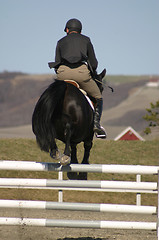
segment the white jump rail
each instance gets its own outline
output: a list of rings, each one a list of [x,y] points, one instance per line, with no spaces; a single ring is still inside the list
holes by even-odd
[[[157,226],[157,223],[153,222],[134,222],[114,221],[93,221],[83,220],[79,220],[53,219],[43,219],[23,218],[6,218],[2,217],[4,218],[0,218],[0,225],[11,225],[16,226],[14,225],[32,226],[51,227],[57,227],[76,228],[86,228],[109,229],[113,228],[120,229],[124,229],[145,230],[156,230]]]
[[[142,192],[158,193],[159,185],[155,182],[145,182],[115,181],[91,181],[69,180],[36,179],[0,178],[0,188],[4,187],[15,188],[26,188],[69,189],[69,190],[86,189],[96,190],[99,189],[108,191],[114,189],[119,190]],[[74,164],[67,166],[62,166],[58,163],[44,163],[20,161],[0,160],[0,170],[13,170],[36,171],[78,172],[87,172],[110,173],[133,174],[151,174],[158,175],[158,183],[159,181],[159,166],[151,166],[119,165],[95,165],[97,164],[87,165]],[[0,207],[15,208],[26,208],[47,209],[66,210],[108,212],[136,213],[145,214],[159,214],[156,207],[150,206],[137,206],[127,205],[105,204],[68,203],[63,203],[39,201],[2,200],[1,200],[0,201]],[[106,228],[129,229],[138,229],[157,230],[158,240],[159,238],[159,227],[157,222],[135,222],[113,221],[92,221],[72,220],[42,219],[20,218],[0,218],[0,225],[21,225],[38,226],[55,227],[88,228]],[[158,198],[158,206],[159,204],[159,196]]]
[[[90,204],[84,203],[80,203],[64,202],[60,202],[40,201],[33,201],[27,200],[29,201],[15,200],[0,200],[0,208],[10,208],[31,209],[36,209],[57,210],[61,210],[82,211],[87,211],[100,212],[123,213],[144,214],[157,214],[157,208],[154,206],[140,206],[132,205],[112,204],[106,204],[88,203]]]
[[[155,182],[139,182],[119,181],[99,181],[89,180],[85,181],[81,180],[62,180],[42,179],[38,179],[18,178],[0,178],[0,187],[4,187],[2,186],[9,187],[14,187],[18,188],[23,187],[56,187],[65,189],[66,188],[70,188],[72,189],[78,187],[78,188],[82,188],[105,189],[115,189],[113,188],[120,189],[125,189],[138,191],[143,190],[148,191],[152,190],[157,192],[157,183]]]
[[[35,171],[55,171],[60,172],[58,171],[67,172],[87,172],[105,173],[109,173],[130,174],[151,174],[149,175],[155,174],[157,175],[159,170],[159,166],[152,166],[132,165],[117,165],[113,164],[109,165],[91,164],[87,165],[76,164],[72,164],[67,166],[61,166],[60,163],[43,163],[39,162],[23,161],[0,160],[0,170],[14,170]]]

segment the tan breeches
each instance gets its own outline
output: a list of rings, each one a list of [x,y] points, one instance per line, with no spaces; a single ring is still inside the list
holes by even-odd
[[[84,64],[79,67],[75,68],[69,68],[68,66],[62,65],[58,68],[57,73],[57,79],[60,80],[73,80],[77,82],[83,90],[85,90],[88,94],[96,99],[98,99],[102,98],[102,96],[98,87],[94,80],[92,78],[90,74],[90,72],[85,64]]]

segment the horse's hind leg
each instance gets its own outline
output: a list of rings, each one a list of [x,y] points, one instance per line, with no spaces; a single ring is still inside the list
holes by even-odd
[[[76,146],[78,145],[75,144],[71,144],[71,164],[77,164],[78,163],[77,156],[77,147]],[[68,178],[72,180],[78,179],[78,177],[77,172],[68,172],[67,175]]]
[[[84,142],[84,158],[83,156],[82,164],[89,164],[89,161],[90,151],[92,147],[92,141],[88,141],[90,142]]]
[[[54,140],[51,145],[50,152],[51,159],[52,158],[55,160],[59,160],[61,155],[60,154],[60,153],[56,144],[55,140]]]
[[[65,129],[64,133],[65,135],[65,146],[64,153],[61,158],[60,161],[61,165],[65,165],[69,164],[71,160],[70,155],[71,155],[70,148],[70,143],[71,131],[71,127],[69,123],[67,123]]]
[[[82,161],[81,164],[89,164],[89,161],[90,151],[92,147],[92,141],[87,141],[89,142],[84,142],[84,150],[85,148],[84,152],[84,156]],[[80,172],[78,178],[80,180],[87,180],[87,172]]]

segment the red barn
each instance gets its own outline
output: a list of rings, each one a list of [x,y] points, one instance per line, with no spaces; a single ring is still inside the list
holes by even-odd
[[[157,78],[151,78],[147,84],[146,85],[146,86],[151,87],[159,87],[159,79]]]
[[[137,140],[146,141],[131,127],[129,127],[127,128],[123,131],[114,139],[115,141],[120,140]]]

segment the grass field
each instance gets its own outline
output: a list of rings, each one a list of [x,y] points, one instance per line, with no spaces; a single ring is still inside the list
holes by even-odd
[[[95,164],[110,164],[155,165],[159,165],[159,140],[149,141],[116,141],[95,140],[91,152],[90,159],[90,163]],[[0,160],[12,160],[44,162],[51,162],[52,160],[47,153],[41,152],[35,141],[30,139],[0,139]],[[90,202],[107,203],[135,204],[136,199],[136,195],[132,193],[121,193],[77,192],[64,191],[64,201]],[[34,190],[12,189],[0,189],[0,193],[1,199],[37,200],[57,201],[58,194],[57,191],[51,190]],[[0,171],[0,177],[37,178],[57,179],[58,173],[54,172],[36,172],[14,171]],[[134,181],[137,177],[134,175],[108,174],[89,173],[88,178],[90,180],[121,180]],[[157,205],[157,195],[153,194],[142,194],[142,205]],[[144,175],[141,181],[157,181],[157,176]],[[78,150],[78,157],[80,163],[83,155],[83,145],[79,143]],[[62,143],[58,142],[59,149],[62,151],[64,147]],[[66,173],[64,173],[64,179],[67,179]]]

